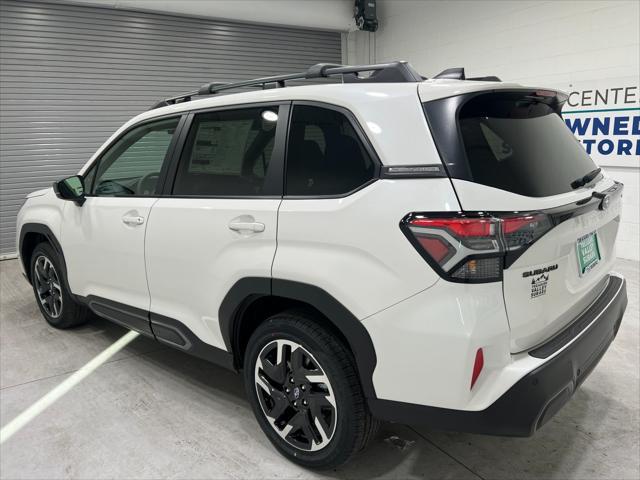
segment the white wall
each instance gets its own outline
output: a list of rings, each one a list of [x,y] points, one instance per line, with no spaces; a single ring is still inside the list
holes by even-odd
[[[395,60],[408,60],[422,75],[433,76],[446,68],[464,66],[468,76],[496,75],[505,80],[550,87],[576,93],[572,95],[573,107],[565,106],[565,119],[593,122],[593,118],[608,119],[612,130],[616,116],[629,117],[628,122],[623,118],[616,135],[610,129],[609,136],[588,131],[578,139],[594,141],[592,156],[610,175],[625,183],[624,212],[619,238],[618,256],[639,260],[640,252],[640,159],[635,149],[640,136],[631,130],[633,118],[640,115],[640,2],[635,1],[424,1],[378,0],[378,13],[380,28],[377,33],[353,32],[348,34],[346,56],[349,63]],[[596,89],[601,93],[596,104],[594,97]],[[614,152],[606,152],[613,144]]]

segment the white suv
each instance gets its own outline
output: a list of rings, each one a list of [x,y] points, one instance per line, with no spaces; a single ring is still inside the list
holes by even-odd
[[[19,254],[43,316],[53,327],[66,328],[83,322],[90,311],[171,346],[244,373],[248,397],[261,428],[282,455],[306,467],[336,467],[364,447],[380,420],[426,424],[435,428],[528,437],[559,410],[602,357],[617,332],[626,304],[625,279],[612,272],[620,217],[622,185],[604,176],[565,126],[560,115],[565,93],[504,83],[493,77],[466,80],[462,69],[451,69],[428,81],[403,62],[358,67],[315,65],[306,72],[233,84],[207,84],[198,91],[164,101],[122,126],[76,175],[56,183],[53,188],[30,194],[18,217]],[[338,83],[281,88],[291,79],[342,78]],[[226,95],[216,93],[245,86],[262,86],[263,90]]]

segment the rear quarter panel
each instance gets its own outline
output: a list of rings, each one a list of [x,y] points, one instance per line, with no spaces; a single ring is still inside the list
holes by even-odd
[[[400,220],[410,212],[428,210],[457,211],[459,206],[448,178],[429,179],[379,180],[352,195],[342,198],[284,199],[279,210],[277,250],[273,266],[273,277],[307,283],[320,287],[339,301],[360,320],[432,286],[439,278],[409,242],[399,228]]]

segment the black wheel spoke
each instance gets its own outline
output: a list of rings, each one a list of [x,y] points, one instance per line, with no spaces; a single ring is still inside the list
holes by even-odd
[[[292,352],[291,357],[291,367],[294,373],[298,373],[298,372],[302,373],[304,357],[304,353],[302,349],[299,348]]]
[[[278,422],[287,410],[289,406],[288,402],[286,400],[284,401],[276,401],[274,409],[271,412],[272,417]]]
[[[309,402],[311,415],[314,421],[314,426],[317,428],[317,425],[315,425],[315,419],[320,423],[320,428],[322,428],[325,434],[331,430],[331,426],[324,413],[326,411],[333,408],[330,402],[326,401],[326,396],[321,402],[320,398],[315,398]]]
[[[263,369],[265,374],[268,378],[271,384],[283,386],[287,380],[287,369],[286,362],[282,362],[276,365],[271,364],[269,360],[263,360]]]
[[[318,443],[322,441],[322,438],[316,433],[315,426],[312,427],[311,418],[308,411],[299,411],[288,423],[294,427],[291,433],[294,433],[297,429],[301,431],[309,442],[313,442]]]
[[[291,367],[294,373],[298,378],[302,378],[313,373],[305,364],[307,360],[304,350],[299,348],[292,352],[291,359]]]
[[[277,420],[279,419],[289,406],[289,402],[285,394],[281,392],[275,390],[271,392],[271,396],[274,401],[274,405],[270,412],[270,416]]]
[[[312,410],[316,409],[329,408],[333,407],[332,403],[328,400],[327,393],[311,393],[308,397],[309,406]]]

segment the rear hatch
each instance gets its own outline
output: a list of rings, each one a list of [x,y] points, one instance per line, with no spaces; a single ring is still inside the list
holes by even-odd
[[[615,244],[620,218],[622,185],[604,176],[563,122],[559,112],[567,96],[559,92],[530,89],[498,89],[469,93],[423,103],[430,128],[465,215],[488,219],[496,229],[491,231],[498,249],[502,251],[502,272],[504,299],[511,331],[511,351],[516,352],[528,350],[549,339],[588,307],[605,288],[615,257]],[[482,252],[476,252],[473,266],[484,260]]]

